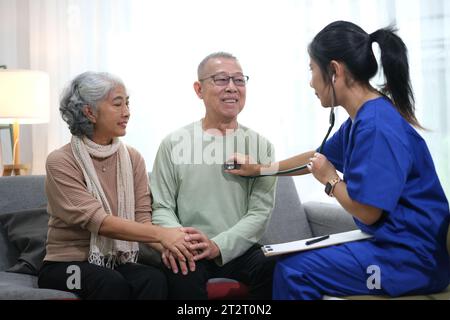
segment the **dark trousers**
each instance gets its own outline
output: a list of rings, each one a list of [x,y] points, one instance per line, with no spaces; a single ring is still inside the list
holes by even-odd
[[[170,269],[165,269],[166,274],[169,287],[169,299],[180,300],[201,300],[207,299],[207,291],[206,287],[208,279],[213,278],[227,278],[236,280],[249,285],[249,299],[267,300],[272,298],[272,287],[273,271],[275,264],[275,258],[266,258],[259,246],[252,246],[247,252],[222,266],[218,266],[214,261],[208,260],[196,261],[196,270],[185,275],[180,272],[176,275]]]
[[[152,266],[130,263],[118,266],[114,270],[84,262],[45,262],[39,273],[38,284],[40,288],[54,289],[76,293],[82,299],[86,299],[95,300],[99,299],[106,300],[118,300],[135,299],[139,300],[158,299],[167,299],[167,282],[164,273],[159,269]],[[78,286],[73,277],[77,276],[73,266],[79,266],[80,281]],[[74,289],[74,285],[80,287]]]

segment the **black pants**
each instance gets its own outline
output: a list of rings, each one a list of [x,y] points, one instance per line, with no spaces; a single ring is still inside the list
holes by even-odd
[[[207,299],[207,291],[206,287],[208,279],[213,278],[227,278],[236,280],[246,284],[249,286],[250,299],[267,300],[272,298],[272,279],[275,262],[275,258],[266,258],[258,246],[252,246],[246,253],[222,266],[218,266],[214,261],[208,260],[196,261],[196,270],[185,275],[180,272],[176,275],[170,269],[165,269],[169,287],[169,298],[177,300],[196,300]]]
[[[148,299],[167,299],[167,283],[165,275],[160,269],[150,266],[146,266],[139,264],[130,263],[118,266],[114,270],[84,262],[45,262],[39,273],[38,284],[40,288],[54,289],[76,293],[82,299],[95,299],[114,300],[137,299],[141,300]],[[76,282],[71,282],[71,277],[76,276],[72,266],[78,266],[80,277],[79,288],[76,288]]]

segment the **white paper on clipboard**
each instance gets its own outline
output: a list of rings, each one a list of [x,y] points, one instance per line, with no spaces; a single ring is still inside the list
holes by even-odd
[[[307,241],[313,240],[320,237],[317,237],[295,241],[278,244],[266,245],[262,246],[261,248],[266,256],[272,256],[296,252],[315,249],[350,242],[368,239],[373,237],[372,235],[365,233],[360,230],[354,230],[347,232],[333,234],[332,233],[328,239],[309,245],[305,245]]]

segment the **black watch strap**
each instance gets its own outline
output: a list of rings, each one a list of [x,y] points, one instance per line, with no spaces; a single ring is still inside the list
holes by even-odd
[[[327,182],[327,184],[325,186],[325,192],[328,196],[332,197],[334,196],[333,193],[335,187],[338,183],[342,181],[340,178],[341,177],[337,177]]]

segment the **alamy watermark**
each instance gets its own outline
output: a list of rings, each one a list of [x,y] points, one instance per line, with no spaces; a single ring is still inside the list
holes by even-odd
[[[370,274],[366,282],[367,288],[370,290],[380,290],[381,288],[381,269],[379,266],[375,265],[370,265],[367,269],[367,274]]]
[[[69,290],[80,290],[81,288],[81,270],[79,266],[75,265],[71,265],[67,267],[66,273],[70,275],[67,279],[66,281],[66,285]]]
[[[249,163],[255,164],[262,160],[266,161],[272,157],[273,149],[269,142],[252,131],[240,128],[235,130],[226,130],[224,133],[216,129],[210,129],[205,131],[199,126],[194,126],[193,131],[188,129],[182,129],[177,131],[170,135],[171,151],[172,160],[175,165],[192,164],[204,164],[208,165],[217,164],[223,164],[229,160],[232,155],[237,153],[248,156]]]

